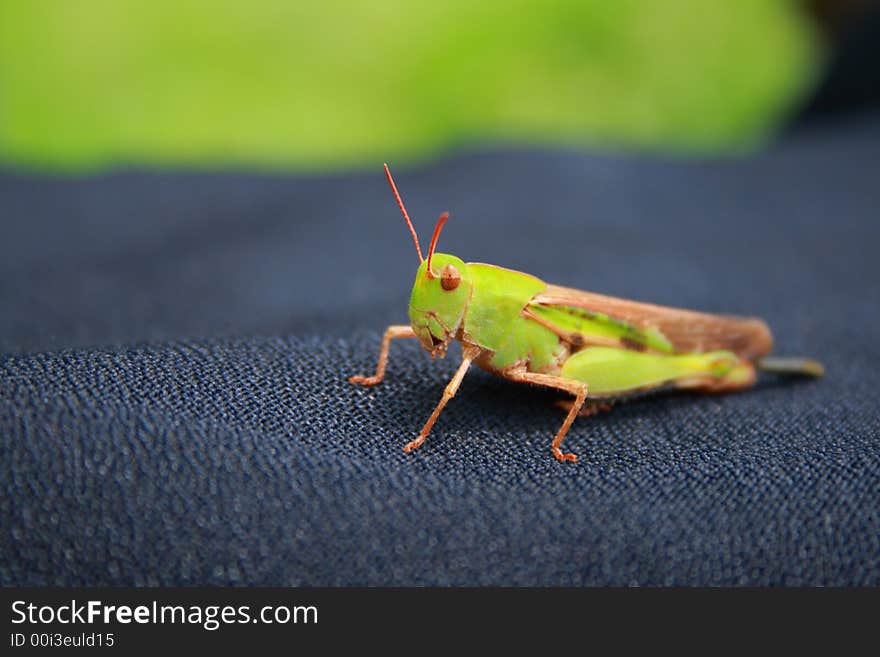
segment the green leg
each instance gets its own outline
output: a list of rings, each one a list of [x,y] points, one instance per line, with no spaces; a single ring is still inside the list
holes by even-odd
[[[746,387],[754,382],[754,366],[729,351],[715,351],[702,354],[684,354],[672,355],[649,353],[606,347],[589,347],[571,356],[562,366],[561,376],[589,383],[591,394],[598,396],[615,396],[670,385],[719,392]]]

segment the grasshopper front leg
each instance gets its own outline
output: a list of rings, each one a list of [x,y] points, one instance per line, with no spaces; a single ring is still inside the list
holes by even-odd
[[[434,410],[415,440],[411,441],[404,446],[404,452],[409,453],[423,444],[427,436],[446,404],[456,393],[466,373],[474,359],[476,359],[481,353],[481,348],[471,345],[464,345],[462,351],[462,361],[454,376],[446,387],[439,403]]]
[[[391,339],[406,338],[415,338],[416,336],[410,325],[391,325],[385,331],[381,347],[376,371],[374,375],[368,377],[360,375],[351,376],[348,380],[353,384],[360,384],[364,386],[373,386],[378,384],[382,381],[384,377],[390,344]]]

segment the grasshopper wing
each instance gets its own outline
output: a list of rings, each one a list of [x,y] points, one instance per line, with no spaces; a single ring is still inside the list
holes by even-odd
[[[710,314],[612,297],[549,284],[546,289],[531,299],[527,311],[544,324],[553,324],[574,343],[582,342],[608,345],[611,341],[616,340],[616,346],[638,350],[650,350],[668,353],[699,353],[716,350],[729,350],[742,358],[754,361],[769,353],[773,345],[772,335],[766,324],[757,318]]]

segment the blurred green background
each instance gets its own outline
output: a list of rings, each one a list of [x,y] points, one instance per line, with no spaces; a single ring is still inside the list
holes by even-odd
[[[822,51],[811,24],[796,3],[782,0],[740,0],[733,2],[615,0],[388,2],[252,0],[248,1],[0,0],[0,164],[70,170],[123,164],[320,168],[365,165],[388,159],[400,162],[471,143],[517,142],[694,152],[736,152],[761,144],[789,114],[815,81]]]

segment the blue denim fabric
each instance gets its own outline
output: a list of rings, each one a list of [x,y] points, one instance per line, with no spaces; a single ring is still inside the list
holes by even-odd
[[[759,155],[703,161],[539,151],[469,152],[421,168],[396,170],[400,188],[425,242],[438,213],[451,210],[440,250],[528,271],[552,282],[655,302],[764,317],[774,329],[779,353],[819,355],[829,369],[823,381],[792,381],[767,376],[752,390],[727,396],[667,395],[621,405],[605,416],[578,419],[564,445],[582,458],[577,465],[556,463],[548,446],[562,419],[553,392],[521,387],[473,370],[420,451],[402,453],[437,402],[459,354],[435,363],[411,340],[393,344],[386,382],[372,390],[350,386],[347,375],[372,371],[384,326],[406,321],[407,296],[418,259],[378,166],[373,171],[317,177],[246,174],[124,172],[74,179],[0,173],[3,255],[0,272],[0,506],[5,537],[0,560],[1,584],[261,584],[266,585],[567,584],[880,584],[880,386],[878,228],[880,116],[840,129],[799,134]]]

